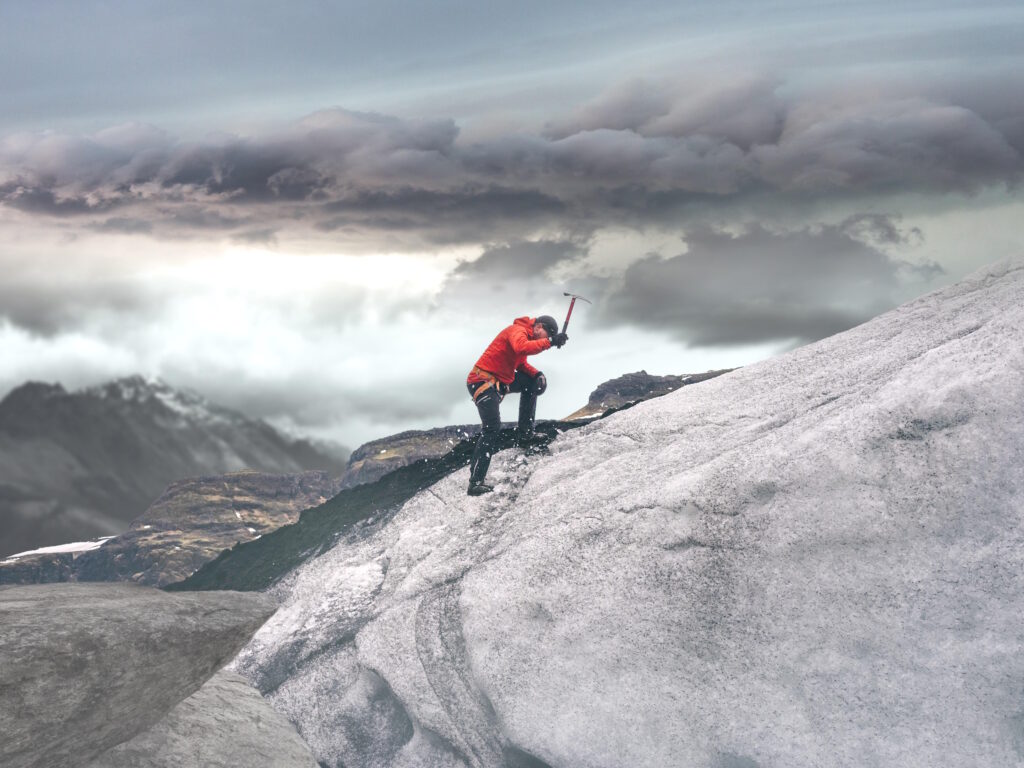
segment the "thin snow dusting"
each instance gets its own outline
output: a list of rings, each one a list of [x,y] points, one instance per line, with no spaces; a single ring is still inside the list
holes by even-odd
[[[204,398],[197,394],[188,390],[177,390],[161,383],[153,387],[152,394],[170,410],[189,421],[225,422],[228,420]]]
[[[412,499],[389,521],[361,529],[291,574],[274,589],[284,604],[235,662],[299,728],[323,765],[782,768],[822,766],[1010,766],[1024,764],[1024,313],[1024,262],[998,265],[835,337],[650,401],[558,437],[545,457],[499,452],[492,465],[495,494],[467,498],[468,469],[457,472]]]
[[[92,540],[83,542],[74,542],[40,548],[7,556],[2,562],[10,562],[28,556],[43,554],[78,553],[97,549],[114,536],[107,536]]]
[[[101,399],[115,399],[133,402],[144,402],[154,398],[186,422],[225,423],[230,421],[223,409],[211,405],[209,401],[197,393],[187,389],[174,389],[157,377],[134,376],[88,388],[83,391]]]

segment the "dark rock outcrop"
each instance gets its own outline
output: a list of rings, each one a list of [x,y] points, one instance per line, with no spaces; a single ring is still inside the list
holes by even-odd
[[[264,422],[251,420],[238,413],[209,403],[198,395],[134,377],[70,394],[58,385],[28,383],[10,392],[0,403],[0,527],[4,532],[0,556],[52,545],[119,533],[174,481],[184,478],[250,469],[276,473],[327,470],[339,475],[347,453],[287,438]]]
[[[193,693],[232,657],[275,610],[274,601],[263,595],[224,592],[174,595],[132,584],[62,584],[0,588],[0,753],[0,764],[8,768],[44,768],[85,764],[112,747],[153,726],[174,706]]]
[[[273,709],[265,699],[240,675],[222,669],[197,692],[177,705],[153,727],[104,753],[87,768],[252,768],[260,766],[290,768],[317,768],[317,762],[293,725]]]
[[[624,406],[664,395],[681,387],[698,383],[728,373],[734,369],[720,369],[698,374],[670,375],[661,376],[648,374],[645,370],[627,374],[603,383],[594,390],[589,397],[587,405],[568,416],[566,420],[594,418],[611,409],[620,409]]]
[[[389,472],[420,460],[438,458],[449,452],[461,441],[477,435],[481,425],[462,425],[423,430],[411,430],[363,444],[350,454],[347,468],[340,480],[341,487],[346,488],[375,481]]]

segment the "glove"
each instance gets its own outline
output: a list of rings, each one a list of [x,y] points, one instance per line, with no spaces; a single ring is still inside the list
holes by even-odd
[[[538,372],[534,378],[534,393],[539,396],[545,392],[547,387],[547,381],[543,372]]]
[[[555,347],[560,348],[567,342],[568,338],[567,334],[563,332],[560,332],[550,336],[551,346]]]

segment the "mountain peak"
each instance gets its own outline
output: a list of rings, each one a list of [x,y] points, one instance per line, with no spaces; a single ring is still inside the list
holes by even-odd
[[[56,397],[67,395],[67,392],[60,383],[49,383],[34,381],[30,381],[11,390],[0,402],[0,408],[14,407],[23,403],[44,401]]]
[[[206,398],[189,389],[173,387],[157,377],[145,377],[141,375],[131,375],[81,390],[81,394],[109,401],[131,403],[144,403],[155,400],[177,414],[192,419],[202,419],[223,418],[229,411],[211,404]]]

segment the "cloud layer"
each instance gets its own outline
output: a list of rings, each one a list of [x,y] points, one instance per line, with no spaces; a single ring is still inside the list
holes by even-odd
[[[1017,185],[1024,167],[1024,102],[992,99],[993,82],[938,84],[910,95],[897,87],[790,94],[782,81],[758,77],[736,77],[713,82],[629,80],[534,131],[465,142],[454,120],[414,120],[335,109],[315,113],[283,130],[248,137],[220,136],[197,142],[181,141],[151,126],[125,125],[88,136],[17,134],[0,139],[0,206],[28,216],[59,220],[70,228],[189,237],[218,233],[253,242],[284,234],[340,239],[385,238],[400,247],[507,241],[556,235],[584,236],[603,226],[664,224],[677,221],[691,203],[730,202],[755,194],[802,198],[899,192],[972,192],[991,185]]]

